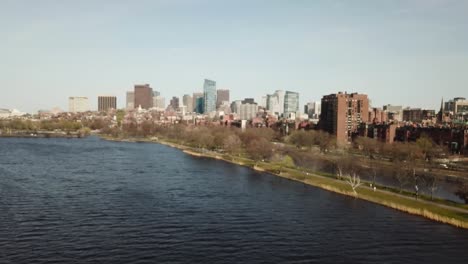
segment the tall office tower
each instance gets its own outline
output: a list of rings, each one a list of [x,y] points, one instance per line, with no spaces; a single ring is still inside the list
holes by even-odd
[[[153,97],[153,108],[158,111],[164,111],[165,109],[165,98],[161,96],[157,96]]]
[[[192,96],[188,95],[190,94],[185,94],[184,96],[183,94],[182,102],[185,107],[186,105],[186,111],[190,113],[191,111],[192,113],[194,108],[193,105],[193,101]]]
[[[126,109],[129,110],[134,109],[135,94],[134,91],[127,91],[126,96]]]
[[[242,120],[250,120],[256,116],[258,109],[258,105],[255,103],[241,103],[239,109],[239,118]]]
[[[197,99],[199,98],[203,98],[203,93],[193,93],[192,99],[193,103],[192,102],[193,112],[199,113],[203,113],[203,110],[202,112],[198,112],[197,109]]]
[[[267,96],[262,96],[260,100],[259,106],[262,107],[266,108],[267,104]]]
[[[173,110],[178,111],[179,109],[179,97],[173,96],[171,100],[170,101],[170,105]]]
[[[195,112],[200,114],[204,113],[204,97],[202,96],[203,97],[198,97],[196,98],[195,107]]]
[[[271,111],[274,115],[282,116],[284,112],[284,104],[285,92],[281,90],[278,90],[274,93],[270,95],[267,95],[267,110]]]
[[[216,111],[216,100],[217,96],[216,87],[216,82],[211,80],[205,79],[204,82],[204,113],[207,114]]]
[[[324,130],[336,136],[337,142],[344,143],[351,141],[352,136],[358,132],[358,128],[361,123],[367,123],[369,115],[369,101],[367,95],[355,93],[350,94],[339,92],[341,93],[323,96],[321,103],[321,113],[319,123],[318,125],[320,129]]]
[[[294,113],[294,116],[299,110],[299,93],[296,92],[286,91],[284,99],[284,117],[288,118],[292,114]]]
[[[141,85],[135,85],[134,88],[134,107],[136,108],[140,107],[144,109],[148,109],[152,107],[153,105],[153,91],[149,84],[145,84]]]
[[[320,115],[321,107],[321,102],[319,101],[315,101],[317,102],[311,102],[307,103],[304,107],[304,113],[307,114],[308,114],[310,119],[318,119]]]
[[[225,101],[229,102],[230,100],[230,91],[227,89],[221,89],[217,90],[216,108],[219,108],[221,104]]]
[[[74,112],[72,113],[79,112],[85,112],[90,110],[89,107],[88,97],[69,97],[69,112]]]
[[[233,113],[240,114],[240,107],[242,103],[242,101],[240,100],[236,100],[231,103],[231,112]]]
[[[98,111],[107,111],[110,109],[116,109],[117,107],[117,100],[116,96],[98,96]]]

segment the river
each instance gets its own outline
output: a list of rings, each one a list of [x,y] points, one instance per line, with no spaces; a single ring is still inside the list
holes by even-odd
[[[468,258],[468,231],[377,205],[217,160],[193,157],[173,148],[157,144],[143,143],[110,142],[91,137],[86,139],[50,139],[0,138],[0,263],[465,263]]]

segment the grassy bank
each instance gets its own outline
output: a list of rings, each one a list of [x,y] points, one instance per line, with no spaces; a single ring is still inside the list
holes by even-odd
[[[288,179],[301,182],[313,186],[337,193],[365,200],[416,215],[420,215],[429,219],[459,227],[468,229],[468,211],[464,205],[453,206],[448,203],[434,202],[419,199],[418,201],[414,197],[403,194],[396,193],[390,188],[379,188],[375,191],[367,187],[362,186],[357,189],[358,195],[356,196],[349,185],[346,182],[338,180],[327,175],[302,171],[297,168],[279,168],[278,165],[266,162],[256,162],[246,158],[197,149],[166,140],[136,139],[138,140],[127,139],[123,140],[106,137],[102,137],[108,140],[142,142],[151,142],[163,144],[172,147],[180,149],[185,153],[193,156],[219,159],[228,162],[252,168],[256,170],[266,172]]]

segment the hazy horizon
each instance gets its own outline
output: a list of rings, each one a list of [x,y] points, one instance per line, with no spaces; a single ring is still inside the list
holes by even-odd
[[[0,43],[1,66],[0,83],[1,89],[0,108],[14,108],[27,112],[56,107],[68,110],[68,96],[88,96],[92,108],[96,109],[98,95],[116,95],[119,107],[124,107],[126,91],[132,90],[134,84],[148,83],[165,97],[168,104],[170,97],[202,91],[204,78],[216,80],[218,89],[231,89],[231,100],[253,97],[257,100],[262,96],[280,89],[300,92],[300,111],[306,102],[319,100],[323,95],[342,91],[366,93],[375,107],[390,104],[439,110],[441,98],[468,97],[468,1],[443,0],[369,1],[106,1],[48,1],[0,0],[0,33],[3,37]]]

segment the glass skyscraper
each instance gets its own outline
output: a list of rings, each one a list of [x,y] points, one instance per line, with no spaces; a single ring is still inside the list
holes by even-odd
[[[286,91],[284,99],[284,115],[282,115],[286,118],[288,118],[291,113],[295,113],[299,111],[299,93],[288,91]]]
[[[216,87],[216,82],[211,80],[205,79],[204,82],[204,88],[203,92],[204,96],[204,113],[210,113],[217,110],[216,109],[217,94]]]

